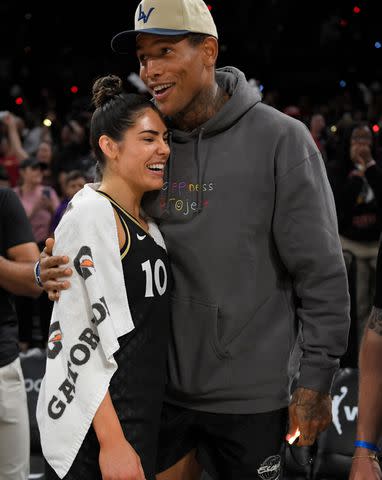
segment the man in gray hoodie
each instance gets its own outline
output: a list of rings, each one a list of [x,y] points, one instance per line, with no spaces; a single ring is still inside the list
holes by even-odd
[[[214,478],[242,480],[258,478],[275,480],[280,478],[289,407],[289,436],[300,430],[299,445],[311,445],[331,421],[330,388],[340,357],[346,350],[349,319],[349,302],[345,269],[338,235],[334,204],[321,156],[304,125],[272,108],[262,104],[259,95],[247,82],[243,73],[232,67],[215,70],[218,47],[216,26],[203,0],[143,0],[136,10],[135,29],[115,35],[111,45],[115,51],[125,53],[135,41],[141,77],[152,93],[156,104],[168,118],[172,127],[171,157],[163,190],[146,197],[145,209],[159,224],[168,248],[175,282],[172,307],[172,323],[168,362],[168,381],[158,459],[159,480],[197,479],[203,465]],[[53,300],[70,283],[55,281],[62,273],[65,257],[50,257],[45,254],[41,262],[41,279]],[[297,372],[296,388],[290,399],[290,385]],[[297,362],[292,362],[293,353],[299,353]],[[51,242],[46,253],[51,255]]]

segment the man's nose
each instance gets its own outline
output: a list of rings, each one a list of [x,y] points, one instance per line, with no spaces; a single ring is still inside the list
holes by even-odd
[[[146,74],[148,78],[154,78],[159,76],[163,73],[162,64],[160,60],[158,59],[149,59],[147,60],[146,69]]]

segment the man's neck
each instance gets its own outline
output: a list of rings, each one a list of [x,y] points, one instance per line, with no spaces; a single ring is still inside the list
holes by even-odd
[[[229,98],[229,94],[215,83],[209,90],[205,89],[196,97],[193,100],[184,111],[180,112],[171,118],[173,125],[178,129],[184,131],[191,131],[208,121],[211,118],[219,111]]]

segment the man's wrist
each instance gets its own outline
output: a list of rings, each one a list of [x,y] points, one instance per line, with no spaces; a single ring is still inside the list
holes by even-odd
[[[40,274],[40,260],[39,260],[35,263],[34,268],[34,275],[36,284],[40,287],[43,288],[43,285],[41,281]]]
[[[300,375],[298,379],[296,387],[314,391],[324,394],[328,394],[331,390],[334,375],[337,371],[337,367],[335,366],[328,368],[320,368],[306,364],[302,364],[300,368]]]

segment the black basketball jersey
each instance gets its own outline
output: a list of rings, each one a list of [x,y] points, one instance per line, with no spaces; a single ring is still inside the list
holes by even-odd
[[[146,317],[151,315],[153,308],[156,316],[161,316],[161,310],[165,308],[167,313],[170,281],[170,269],[167,255],[165,250],[157,244],[153,238],[144,230],[137,219],[127,212],[120,206],[108,195],[103,192],[98,191],[98,193],[108,198],[120,219],[125,233],[126,239],[124,246],[120,250],[127,295],[132,316],[135,327]],[[161,301],[162,296],[165,301]]]

